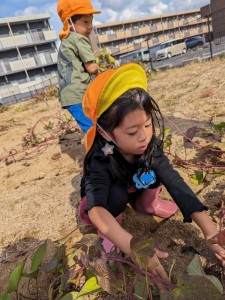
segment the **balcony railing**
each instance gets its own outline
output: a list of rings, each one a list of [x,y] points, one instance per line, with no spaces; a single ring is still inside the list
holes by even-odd
[[[57,52],[53,51],[51,52],[44,52],[36,53],[31,55],[31,54],[25,56],[20,59],[19,58],[7,59],[0,60],[0,75],[5,75],[10,73],[15,72],[21,71],[25,69],[31,69],[44,66],[47,65],[57,63]]]
[[[154,24],[151,26],[151,32],[153,32],[157,31],[157,26],[158,25]]]
[[[153,44],[155,44],[159,42],[159,41],[158,37],[154,37],[152,40]]]
[[[140,28],[139,29],[139,34],[144,34],[142,35],[150,33],[150,27],[148,26]]]
[[[37,30],[32,30],[20,32],[21,33],[16,35],[10,36],[12,35],[5,36],[1,36],[0,49],[14,48],[17,46],[29,45],[41,43],[47,41],[54,41],[57,39],[55,30],[41,30],[35,29]]]
[[[190,33],[191,32],[188,31],[184,32],[184,37],[190,37]]]
[[[139,33],[138,29],[133,29],[131,30],[132,36],[140,35],[139,34]]]
[[[33,96],[40,91],[52,85],[58,84],[58,80],[56,74],[52,74],[52,75],[45,76],[40,78],[41,79],[30,81],[32,82],[26,82],[26,80],[25,80],[18,85],[14,86],[10,84],[4,85],[6,84],[0,84],[0,103],[2,104],[6,104],[13,103],[27,99]]]
[[[141,46],[140,44],[134,44],[134,50],[138,50],[142,47]]]
[[[168,25],[168,29],[174,28],[174,26],[173,22],[169,22]]]
[[[110,41],[117,39],[117,37],[115,33],[108,35],[109,42]]]

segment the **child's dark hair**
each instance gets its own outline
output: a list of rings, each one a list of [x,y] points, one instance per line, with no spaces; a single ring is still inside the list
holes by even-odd
[[[75,15],[71,17],[71,20],[74,24],[77,20],[81,20],[79,19],[84,15],[80,14],[76,14],[78,15]]]
[[[137,157],[138,163],[140,168],[144,171],[148,170],[152,165],[154,163],[153,159],[156,149],[159,144],[159,139],[162,144],[163,139],[164,129],[163,119],[159,108],[155,101],[151,97],[146,91],[140,88],[134,88],[129,90],[123,94],[102,114],[98,120],[98,124],[108,133],[113,137],[113,130],[120,125],[125,116],[129,113],[137,110],[138,109],[144,110],[148,116],[150,116],[152,120],[153,137],[146,150],[143,154]],[[85,158],[84,165],[84,171],[86,175],[86,167],[89,160],[93,153],[97,149],[101,149],[106,142],[102,136],[97,132],[94,142],[91,149],[87,154]],[[112,155],[108,155],[110,156],[110,162],[113,169],[120,179],[125,178],[126,174],[126,170],[122,170],[122,165],[118,166],[118,164]],[[156,127],[158,128],[157,132],[158,140],[156,137]]]

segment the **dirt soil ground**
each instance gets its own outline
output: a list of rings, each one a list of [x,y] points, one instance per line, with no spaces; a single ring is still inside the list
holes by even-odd
[[[65,111],[60,109],[58,100],[54,93],[47,93],[28,101],[11,106],[0,114],[0,204],[1,208],[0,235],[0,297],[6,288],[9,273],[24,256],[32,252],[35,247],[45,240],[54,241],[64,236],[74,228],[77,224],[76,206],[80,199],[79,194],[79,186],[82,170],[82,161],[84,156],[83,135],[80,131],[66,135],[60,144],[55,132],[57,131],[56,124],[59,120],[67,119],[71,116]],[[211,128],[211,124],[217,124],[224,121],[225,111],[225,79],[224,74],[225,60],[216,60],[211,62],[193,63],[181,68],[158,72],[149,83],[149,93],[156,100],[164,114],[171,120],[184,132],[195,125],[198,129],[194,141],[203,144],[207,144],[202,133]],[[198,228],[193,224],[184,224],[180,211],[168,220],[163,220],[150,216],[137,214],[128,206],[124,219],[124,225],[130,232],[142,235],[150,231],[162,237],[162,249],[169,252],[170,256],[163,264],[168,271],[174,259],[176,262],[174,272],[179,271],[183,272],[196,253],[200,255],[205,271],[209,274],[220,276],[221,268],[218,262],[209,251]],[[200,200],[209,207],[209,213],[218,226],[221,210],[221,203],[225,198],[225,175],[212,178],[205,183],[197,186],[191,183],[190,176],[195,172],[192,168],[175,167],[184,179],[197,194]],[[192,149],[184,150],[182,136],[173,128],[171,153],[177,153],[181,158],[194,162],[196,151]],[[45,142],[31,148],[24,149],[24,139],[32,130],[42,138],[45,134]],[[164,190],[164,197],[170,197]]]

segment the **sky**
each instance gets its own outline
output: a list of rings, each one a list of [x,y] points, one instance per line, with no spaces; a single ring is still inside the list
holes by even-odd
[[[177,12],[199,8],[210,3],[210,0],[184,0],[186,1],[178,0],[91,0],[93,7],[101,11],[102,13],[94,16],[94,24],[102,24],[124,20],[151,16],[155,16],[164,14]],[[0,18],[19,16],[25,16],[44,13],[50,13],[51,16],[50,23],[58,34],[61,28],[61,22],[57,14],[57,1],[35,0],[2,0],[0,6]]]

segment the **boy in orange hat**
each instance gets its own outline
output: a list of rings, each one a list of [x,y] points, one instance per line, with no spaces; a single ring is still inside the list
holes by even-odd
[[[85,133],[92,125],[91,120],[85,116],[82,110],[82,100],[85,92],[90,81],[90,76],[99,74],[99,68],[95,61],[95,57],[92,50],[89,39],[89,36],[93,28],[92,22],[93,20],[93,15],[101,12],[94,9],[90,1],[88,0],[59,0],[57,8],[58,14],[63,24],[63,28],[60,33],[61,44],[60,45],[58,55],[58,71],[60,98],[61,106],[69,111],[76,120],[78,124],[83,130]]]

